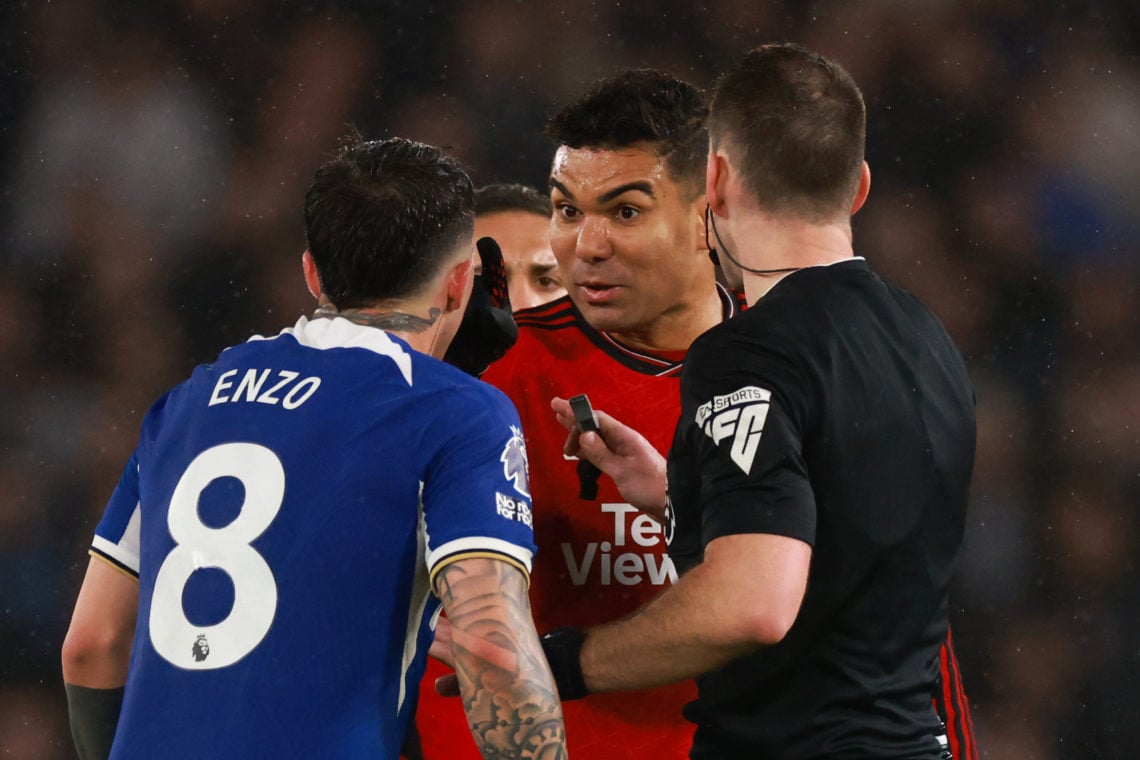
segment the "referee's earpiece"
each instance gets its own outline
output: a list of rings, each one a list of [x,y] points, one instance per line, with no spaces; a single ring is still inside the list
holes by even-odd
[[[705,242],[709,258],[715,266],[720,266],[720,263],[716,248],[712,243],[709,233],[709,221],[711,213],[711,207],[706,203],[704,218],[704,228]]]
[[[715,203],[718,207],[723,205],[723,190],[722,185],[726,177],[726,168],[722,163],[725,159],[714,150],[709,153],[706,164],[706,204],[704,218],[705,239],[709,257],[713,264],[719,267],[721,265],[716,244],[720,242],[718,236],[710,236],[709,230],[711,217],[713,213],[712,207]]]
[[[728,249],[717,228],[715,207],[724,212],[723,217],[729,218],[725,189],[729,180],[729,167],[726,157],[711,151],[706,166],[706,240],[713,262],[719,264],[719,255],[723,254],[734,266],[745,272],[763,276],[788,273],[798,271],[802,267],[787,267],[763,269],[746,266]]]

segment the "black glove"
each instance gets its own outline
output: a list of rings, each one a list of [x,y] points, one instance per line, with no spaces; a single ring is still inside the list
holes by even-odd
[[[482,237],[476,243],[482,263],[482,273],[475,276],[473,290],[459,328],[444,357],[445,361],[477,377],[481,375],[491,363],[502,357],[518,338],[518,328],[512,316],[505,268],[500,247],[492,238]]]
[[[561,701],[581,699],[589,693],[585,683],[580,660],[580,654],[585,635],[581,629],[570,626],[555,629],[542,636],[540,641],[550,667]]]

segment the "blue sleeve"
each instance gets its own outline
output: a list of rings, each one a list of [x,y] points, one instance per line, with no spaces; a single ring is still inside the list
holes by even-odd
[[[433,588],[438,571],[452,561],[468,557],[492,557],[509,562],[529,576],[535,550],[526,448],[517,411],[503,393],[483,383],[472,382],[446,394],[446,409],[436,416],[438,431],[432,431],[432,438],[439,434],[442,443],[429,466],[421,497],[427,538],[427,562]]]
[[[138,449],[130,458],[97,526],[91,549],[92,554],[101,558],[137,577],[140,566],[140,523],[139,508],[140,502]]]

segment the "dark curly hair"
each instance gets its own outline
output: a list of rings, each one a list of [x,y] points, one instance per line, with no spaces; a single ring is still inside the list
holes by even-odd
[[[359,308],[389,299],[413,296],[427,284],[463,239],[474,234],[473,189],[471,180],[458,161],[439,148],[400,138],[347,144],[317,172],[304,200],[308,248],[316,265],[323,292],[338,309]]]
[[[707,99],[703,91],[666,73],[650,69],[631,69],[597,82],[582,96],[559,111],[546,125],[546,134],[559,145],[574,148],[622,149],[641,143],[650,143],[659,156],[665,157],[665,165],[672,179],[698,193],[703,191],[708,142],[706,127]]]

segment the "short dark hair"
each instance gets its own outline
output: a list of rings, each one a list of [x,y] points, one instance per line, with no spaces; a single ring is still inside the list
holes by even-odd
[[[703,191],[708,142],[705,122],[708,111],[707,96],[703,91],[666,73],[650,69],[631,69],[597,82],[582,96],[559,111],[546,125],[546,134],[559,145],[573,148],[622,149],[644,142],[651,143],[658,155],[665,157],[666,168],[674,181],[688,185],[698,193]]]
[[[549,218],[552,213],[552,203],[549,195],[529,186],[510,183],[496,183],[478,188],[475,192],[474,208],[476,217],[507,211],[521,211]]]
[[[746,54],[737,65],[720,77],[713,90],[708,127],[714,151],[722,141],[749,188],[763,207],[773,211],[790,210],[816,221],[831,217],[851,203],[858,184],[865,151],[866,111],[862,93],[844,68],[801,46],[790,43],[762,45]]]
[[[473,185],[460,163],[440,148],[400,138],[346,144],[333,159],[321,166],[307,192],[304,209],[308,244],[325,294],[338,309],[358,308],[388,299],[414,296],[430,281],[464,237],[473,235]]]

